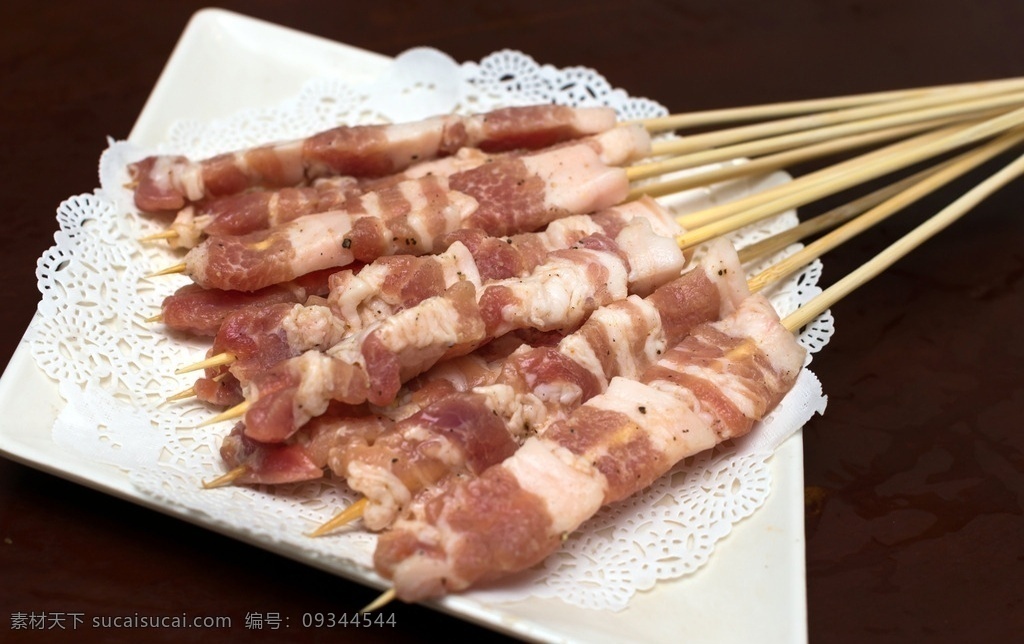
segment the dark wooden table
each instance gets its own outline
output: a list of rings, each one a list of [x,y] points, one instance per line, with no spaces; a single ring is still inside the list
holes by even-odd
[[[811,642],[919,642],[1003,641],[1024,631],[1024,367],[1024,341],[1018,327],[1024,319],[1024,182],[1016,182],[835,308],[839,331],[813,365],[830,398],[828,412],[805,428],[807,586]],[[557,66],[584,65],[600,70],[613,85],[681,111],[1013,76],[1024,73],[1024,5],[1014,0],[969,2],[952,0],[699,1],[571,2],[559,0],[500,2],[381,0],[363,5],[335,2],[225,2],[222,7],[388,55],[419,45],[436,46],[462,62],[508,46]],[[125,138],[190,15],[203,6],[194,2],[35,2],[8,0],[0,11],[2,234],[0,310],[3,331],[0,360],[7,362],[36,307],[35,260],[52,242],[55,206],[68,195],[91,191],[106,136]],[[0,641],[19,639],[9,625],[13,611],[83,611],[90,614],[213,612],[239,616],[256,606],[286,614],[362,605],[377,593],[10,461],[0,459]],[[826,261],[826,282],[842,275],[984,176],[981,171],[832,254]],[[345,633],[348,639],[402,641],[496,635],[416,606],[395,605],[397,628]],[[215,635],[221,641],[259,641],[260,633],[237,628]],[[146,638],[185,642],[198,633],[149,631]],[[329,634],[290,632],[293,641],[327,641]],[[77,631],[67,641],[86,641],[101,634]],[[59,638],[57,631],[36,632],[35,639]],[[122,641],[142,641],[129,631]]]

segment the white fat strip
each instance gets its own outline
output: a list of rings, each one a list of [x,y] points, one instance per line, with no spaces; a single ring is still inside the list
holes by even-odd
[[[617,117],[613,108],[603,107],[582,107],[574,109],[573,119],[575,128],[581,132],[602,132],[610,129],[614,127],[617,121]]]
[[[796,340],[793,334],[784,328],[779,322],[779,316],[769,301],[761,295],[752,295],[743,302],[735,315],[728,316],[716,324],[721,331],[735,337],[747,337],[752,339],[767,356],[774,372],[792,378],[802,367],[806,351]]]
[[[282,328],[285,332],[289,346],[299,347],[303,350],[314,349],[324,350],[334,345],[345,337],[351,329],[344,319],[338,318],[329,307],[316,305],[306,306],[296,304],[282,320]]]
[[[425,153],[435,156],[441,141],[447,117],[434,117],[423,120],[389,125],[385,131],[388,140],[385,144],[393,164],[397,167],[404,168],[415,162],[425,160]]]
[[[417,183],[402,182],[402,192],[413,206],[407,221],[417,236],[417,255],[432,252],[435,239],[442,234],[462,228],[464,220],[478,209],[479,204],[473,197],[457,191],[449,190],[447,194],[447,201],[439,210],[431,204]],[[396,252],[407,252],[403,244]]]
[[[502,316],[506,321],[519,320],[538,330],[552,330],[577,322],[588,314],[591,308],[588,303],[600,286],[607,286],[612,301],[626,297],[626,270],[619,258],[610,253],[595,251],[590,255],[608,269],[607,285],[594,285],[588,275],[588,262],[581,262],[562,257],[553,257],[542,268],[524,279],[504,280],[497,282],[509,287],[514,296],[514,303],[503,307]]]
[[[310,350],[289,361],[289,367],[302,374],[293,401],[294,414],[300,425],[310,418],[318,416],[325,412],[329,402],[328,389],[333,380],[332,364],[334,359],[326,354],[316,350]]]
[[[150,172],[153,182],[162,190],[173,189],[185,196],[186,201],[193,202],[202,200],[206,193],[206,187],[203,181],[203,165],[195,162],[160,156]]]
[[[435,256],[442,269],[445,285],[450,286],[461,281],[469,281],[479,289],[482,283],[477,265],[473,256],[465,245],[459,240],[450,245],[446,251]]]
[[[684,457],[714,446],[717,441],[716,435],[707,422],[696,415],[685,400],[676,397],[667,392],[627,378],[613,378],[606,393],[591,400],[587,405],[593,408],[621,413],[643,430],[654,448],[674,462]]]
[[[556,220],[549,224],[543,232],[539,233],[543,246],[549,249],[567,248],[570,244],[570,238],[574,242],[581,234],[585,236],[602,232],[602,228],[596,224],[590,216],[584,215],[572,215]]]
[[[629,258],[630,266],[629,282],[631,291],[644,295],[648,294],[658,286],[667,282],[679,275],[686,263],[685,257],[673,238],[659,235],[654,232],[649,221],[645,219],[638,218],[631,221],[616,237],[616,241]]]
[[[191,249],[198,244],[206,226],[215,218],[212,214],[196,216],[194,206],[188,205],[177,213],[174,222],[168,227],[177,233],[177,237],[167,241],[174,248]]]
[[[256,148],[257,152],[251,155],[246,151],[236,152],[233,156],[235,164],[243,174],[259,176],[259,169],[250,167],[250,158],[261,157],[268,151],[275,156],[280,168],[288,171],[287,175],[283,177],[283,183],[290,185],[298,185],[305,179],[303,154],[305,141],[301,140],[294,140]]]
[[[640,124],[624,124],[592,136],[591,139],[597,143],[600,148],[599,157],[603,162],[609,165],[622,165],[649,156],[651,151],[651,141],[650,136],[646,129]]]
[[[354,260],[351,251],[344,247],[344,239],[350,231],[353,218],[348,214],[338,211],[303,216],[296,219],[285,227],[286,234],[292,248],[300,248],[304,251],[297,255],[294,274],[302,275],[327,266],[346,266]]]
[[[550,423],[550,414],[544,400],[529,391],[518,391],[508,384],[495,384],[473,388],[473,392],[486,397],[486,407],[503,419],[511,434],[520,442],[533,434],[543,430]],[[580,396],[578,387],[575,392],[577,401]]]
[[[542,438],[533,437],[527,440],[524,445],[501,465],[514,476],[522,489],[540,497],[552,521],[551,534],[564,534],[572,532],[585,520],[594,514],[602,506],[607,483],[604,476],[585,459],[577,456],[566,449]],[[572,494],[567,494],[566,490],[572,490]]]
[[[362,518],[366,527],[372,530],[379,530],[388,526],[400,510],[411,502],[411,494],[402,481],[387,468],[367,464],[354,460],[347,465],[347,480],[350,486],[364,495],[369,501]]]
[[[720,295],[721,306],[720,317],[725,317],[733,311],[745,301],[750,294],[745,275],[734,247],[728,240],[721,238],[713,241],[708,245],[701,260],[700,265],[712,283],[716,285]]]
[[[541,178],[545,185],[545,206],[550,209],[581,213],[591,212],[612,206],[624,200],[629,188],[625,171],[620,168],[610,167],[602,163],[596,152],[589,146],[581,143],[551,150],[545,153],[520,157],[529,172]]]
[[[676,215],[649,196],[645,195],[638,199],[615,207],[633,217],[646,219],[650,224],[655,234],[673,239],[685,231],[675,219]]]
[[[604,371],[602,363],[596,354],[591,344],[579,333],[573,333],[564,337],[558,344],[558,351],[597,377],[602,389],[608,385],[604,377]]]
[[[196,201],[202,199],[205,194],[205,188],[202,173],[202,164],[186,160],[182,161],[173,157],[159,156],[155,162],[150,175],[156,178],[154,182],[162,191],[171,188],[185,195],[187,201]]]
[[[614,375],[636,378],[648,367],[656,361],[666,348],[666,341],[660,314],[656,307],[639,297],[631,294],[624,302],[597,309],[591,316],[586,324],[600,324],[606,331],[607,337],[614,340],[614,356],[617,367]],[[637,356],[631,349],[633,340],[638,334],[646,339],[643,352]]]
[[[408,179],[415,179],[430,175],[445,177],[482,165],[490,156],[477,148],[461,148],[453,155],[437,159],[416,163],[403,173]]]
[[[381,321],[378,334],[384,346],[394,351],[432,346],[438,343],[448,345],[460,342],[458,327],[459,312],[451,301],[441,296],[436,296],[423,301],[419,305],[403,310],[388,318]]]
[[[328,299],[331,305],[339,312],[339,316],[346,321],[352,331],[362,328],[363,323],[360,317],[360,308],[363,303],[379,291],[379,282],[383,277],[382,273],[387,274],[382,270],[371,270],[379,265],[372,264],[365,267],[357,274],[350,270],[344,271],[343,276],[332,278],[334,285]]]
[[[403,437],[412,445],[417,445],[416,449],[443,463],[449,472],[463,469],[466,460],[461,446],[449,439],[448,436],[431,431],[429,427],[437,422],[437,417],[431,413],[432,409],[428,406],[420,414],[418,422],[400,425]]]

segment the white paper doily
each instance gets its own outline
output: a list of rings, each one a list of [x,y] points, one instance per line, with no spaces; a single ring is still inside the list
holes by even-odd
[[[664,107],[613,88],[595,71],[582,68],[554,69],[516,51],[500,51],[478,62],[459,65],[435,49],[414,49],[395,59],[388,72],[372,84],[350,85],[332,78],[311,81],[297,97],[272,108],[246,111],[216,122],[178,122],[158,149],[144,150],[128,142],[112,142],[101,158],[99,190],[69,198],[57,210],[60,229],[53,245],[37,262],[40,314],[28,334],[35,363],[57,383],[66,406],[53,426],[53,441],[63,448],[123,469],[140,492],[163,504],[184,509],[243,537],[303,550],[313,557],[342,562],[351,569],[369,568],[375,537],[359,530],[315,541],[303,535],[353,499],[343,484],[328,480],[275,487],[202,490],[198,482],[220,475],[219,439],[231,427],[194,428],[211,414],[209,408],[194,402],[163,403],[166,398],[191,383],[172,374],[176,367],[199,359],[207,347],[204,342],[170,335],[144,320],[158,311],[163,298],[184,283],[179,277],[145,278],[152,271],[178,261],[169,251],[135,241],[158,225],[134,212],[126,183],[125,164],[153,153],[181,153],[196,159],[260,143],[304,136],[343,123],[406,121],[451,111],[478,112],[502,105],[556,102],[574,105],[611,105],[625,119],[666,114]],[[826,405],[816,378],[806,369],[796,388],[773,415],[747,439],[692,458],[640,496],[603,511],[542,566],[500,586],[474,592],[495,602],[531,596],[554,597],[587,608],[621,611],[636,592],[695,571],[706,562],[718,540],[763,503],[772,489],[767,461],[774,448]],[[692,191],[661,200],[681,213],[736,198],[789,179],[782,173]],[[767,294],[783,316],[816,295],[820,264],[816,263]],[[797,223],[794,212],[742,231],[736,238],[740,246]],[[801,341],[814,353],[827,343],[833,328],[828,314],[802,333]]]

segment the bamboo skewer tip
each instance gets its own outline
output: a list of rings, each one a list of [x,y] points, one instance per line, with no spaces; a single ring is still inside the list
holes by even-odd
[[[218,477],[210,481],[203,481],[202,484],[203,489],[212,489],[229,485],[248,472],[249,468],[244,465],[240,465]]]
[[[251,404],[248,400],[243,402],[197,425],[196,428],[200,428],[221,422],[226,420],[230,420],[238,418],[244,415]]]
[[[174,274],[182,274],[186,272],[187,268],[186,264],[183,261],[182,263],[170,266],[147,275],[145,277],[149,278]]]
[[[375,612],[392,601],[396,598],[396,592],[394,588],[390,588],[382,593],[379,597],[359,611],[361,613]]]
[[[369,501],[364,497],[355,502],[347,508],[343,510],[308,534],[309,537],[317,537],[322,536],[336,529],[348,524],[362,516]]]
[[[222,366],[229,365],[235,361],[235,356],[227,351],[210,357],[198,362],[180,368],[175,371],[175,375],[179,375],[195,371]]]
[[[143,243],[155,241],[175,239],[179,236],[178,232],[172,229],[166,230],[147,235],[138,239],[139,243]]]

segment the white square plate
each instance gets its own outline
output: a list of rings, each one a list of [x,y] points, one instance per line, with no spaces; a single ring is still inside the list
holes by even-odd
[[[620,613],[592,611],[549,600],[535,600],[489,606],[465,597],[450,597],[434,605],[439,609],[520,638],[543,641],[618,642],[805,642],[806,614],[802,472],[802,441],[799,431],[778,450],[771,463],[774,489],[767,503],[719,544],[709,564],[693,575],[640,594]],[[131,133],[130,140],[146,147],[160,143],[173,122],[183,119],[206,121],[231,115],[241,109],[273,105],[297,93],[309,78],[337,76],[350,81],[368,80],[387,66],[387,57],[220,10],[205,10],[195,15],[182,36]],[[124,471],[87,460],[59,448],[51,439],[51,427],[63,405],[57,386],[37,368],[23,340],[0,380],[0,400],[6,419],[20,419],[0,425],[0,453],[24,464],[216,530],[197,516],[184,515],[137,493]],[[325,565],[299,550],[283,551],[274,545],[227,532],[232,536],[317,567]],[[376,577],[354,575],[359,581],[380,587]]]

